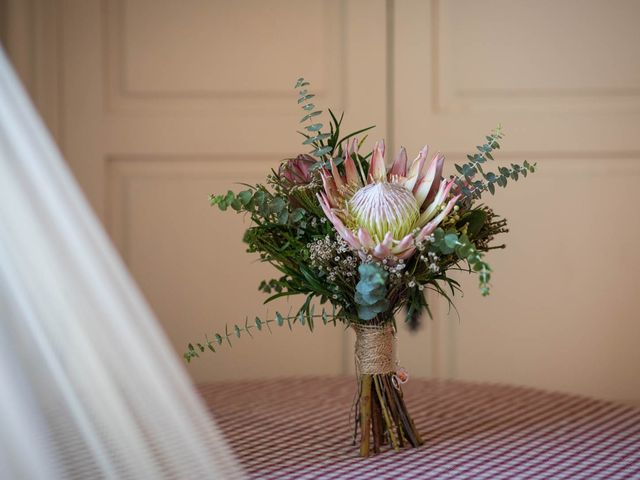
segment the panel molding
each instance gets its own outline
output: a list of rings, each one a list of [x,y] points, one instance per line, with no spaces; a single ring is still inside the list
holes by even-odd
[[[106,76],[105,99],[105,109],[110,112],[123,113],[152,113],[160,111],[197,112],[212,112],[220,113],[220,109],[246,110],[255,113],[284,113],[288,111],[286,99],[296,98],[291,84],[287,84],[278,89],[270,90],[258,88],[252,89],[178,89],[170,91],[154,90],[140,90],[128,85],[126,78],[126,64],[124,48],[127,41],[124,25],[126,21],[126,7],[125,0],[101,0],[103,48],[103,63]],[[345,0],[325,0],[324,5],[326,21],[323,27],[323,34],[326,41],[325,85],[315,81],[313,91],[320,103],[328,103],[329,97],[333,105],[342,105],[344,101],[345,79],[344,81],[345,61],[344,56],[346,29],[343,19],[346,8]]]
[[[447,34],[443,17],[446,3],[439,0],[431,0],[430,33],[430,54],[432,63],[431,76],[431,85],[432,107],[434,113],[450,113],[467,111],[482,112],[489,111],[542,112],[556,111],[564,113],[571,112],[640,112],[640,87],[623,87],[619,86],[603,87],[551,88],[546,87],[534,88],[469,88],[451,87],[454,83],[446,80],[453,74],[447,72],[447,55],[442,50]]]
[[[192,179],[196,180],[208,177],[217,180],[226,180],[238,182],[262,181],[267,171],[275,165],[279,158],[285,158],[287,154],[262,156],[258,155],[167,155],[134,154],[130,155],[110,155],[105,158],[107,184],[105,204],[105,222],[106,228],[125,261],[129,261],[128,237],[127,233],[130,225],[127,213],[131,211],[129,192],[133,181],[159,179]]]

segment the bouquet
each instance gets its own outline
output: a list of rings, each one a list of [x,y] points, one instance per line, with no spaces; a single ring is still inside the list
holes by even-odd
[[[506,232],[506,220],[497,216],[491,208],[479,202],[482,196],[536,171],[534,163],[513,164],[490,171],[488,166],[504,135],[498,126],[462,165],[454,165],[458,175],[443,177],[444,155],[437,153],[429,160],[429,146],[423,147],[411,163],[403,147],[389,166],[385,161],[385,143],[378,140],[370,151],[365,149],[366,136],[358,138],[373,126],[346,135],[341,131],[342,119],[329,110],[329,131],[318,119],[322,112],[315,107],[306,79],[297,80],[298,103],[303,110],[303,145],[312,150],[287,160],[267,176],[266,183],[246,187],[243,191],[210,196],[211,205],[249,215],[252,221],[244,236],[249,252],[258,253],[261,260],[274,266],[281,275],[261,282],[259,290],[269,295],[265,302],[298,294],[305,299],[298,309],[285,315],[277,311],[273,317],[249,319],[197,344],[190,344],[184,356],[188,362],[207,350],[214,351],[225,342],[231,345],[231,338],[281,325],[298,323],[312,329],[317,322],[340,324],[356,332],[355,356],[358,379],[354,440],[360,431],[360,456],[378,453],[386,444],[396,450],[406,446],[417,447],[423,443],[403,400],[402,387],[409,375],[394,362],[393,342],[399,316],[415,330],[426,313],[430,314],[427,291],[443,296],[452,306],[454,296],[462,287],[450,274],[461,269],[477,275],[481,295],[489,295],[491,271],[484,254],[491,249],[505,247],[494,243],[496,235]]]

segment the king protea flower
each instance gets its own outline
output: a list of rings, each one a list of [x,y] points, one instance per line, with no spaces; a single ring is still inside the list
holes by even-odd
[[[409,258],[416,251],[416,244],[428,237],[453,209],[459,197],[449,195],[455,180],[442,181],[444,156],[438,153],[427,166],[428,145],[424,147],[409,166],[406,150],[402,147],[388,172],[384,160],[385,145],[383,141],[377,142],[372,153],[368,174],[365,179],[360,162],[357,167],[352,157],[354,153],[357,160],[357,139],[344,145],[345,157],[344,165],[345,176],[341,175],[332,159],[330,171],[326,169],[321,170],[324,192],[317,195],[325,214],[341,237],[355,250],[364,255],[370,255],[379,260],[388,259],[392,261]]]

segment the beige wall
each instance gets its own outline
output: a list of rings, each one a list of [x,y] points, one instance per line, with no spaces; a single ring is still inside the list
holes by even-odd
[[[213,211],[207,204],[207,193],[225,190],[238,181],[257,182],[282,159],[300,151],[296,130],[298,116],[292,84],[300,73],[312,80],[320,105],[345,109],[352,128],[373,123],[394,149],[404,144],[412,152],[427,142],[458,162],[500,121],[507,133],[499,161],[537,161],[541,168],[534,178],[517,184],[487,201],[512,221],[507,249],[488,256],[495,268],[493,294],[485,300],[477,294],[475,278],[463,279],[467,294],[459,302],[460,320],[436,301],[436,318],[414,337],[401,333],[400,360],[415,375],[524,384],[640,403],[639,252],[634,245],[640,233],[640,217],[632,208],[640,202],[636,186],[640,171],[640,35],[636,25],[640,4],[633,1],[461,1],[288,1],[4,0],[8,49],[86,193],[178,351],[201,334],[266,312],[255,285],[270,272],[243,252],[243,217]],[[338,373],[351,370],[350,341],[340,329],[321,328],[312,335],[302,329],[240,341],[234,348],[194,363],[189,369],[196,379]]]

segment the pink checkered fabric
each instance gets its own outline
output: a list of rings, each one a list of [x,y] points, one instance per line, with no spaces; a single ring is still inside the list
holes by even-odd
[[[587,398],[520,387],[445,381],[412,380],[404,386],[406,403],[425,442],[424,447],[396,452],[388,450],[374,457],[363,459],[358,457],[357,447],[352,444],[353,424],[350,415],[356,387],[355,378],[340,377],[227,382],[200,386],[202,395],[251,478],[260,479],[489,479],[640,479],[640,409]]]

